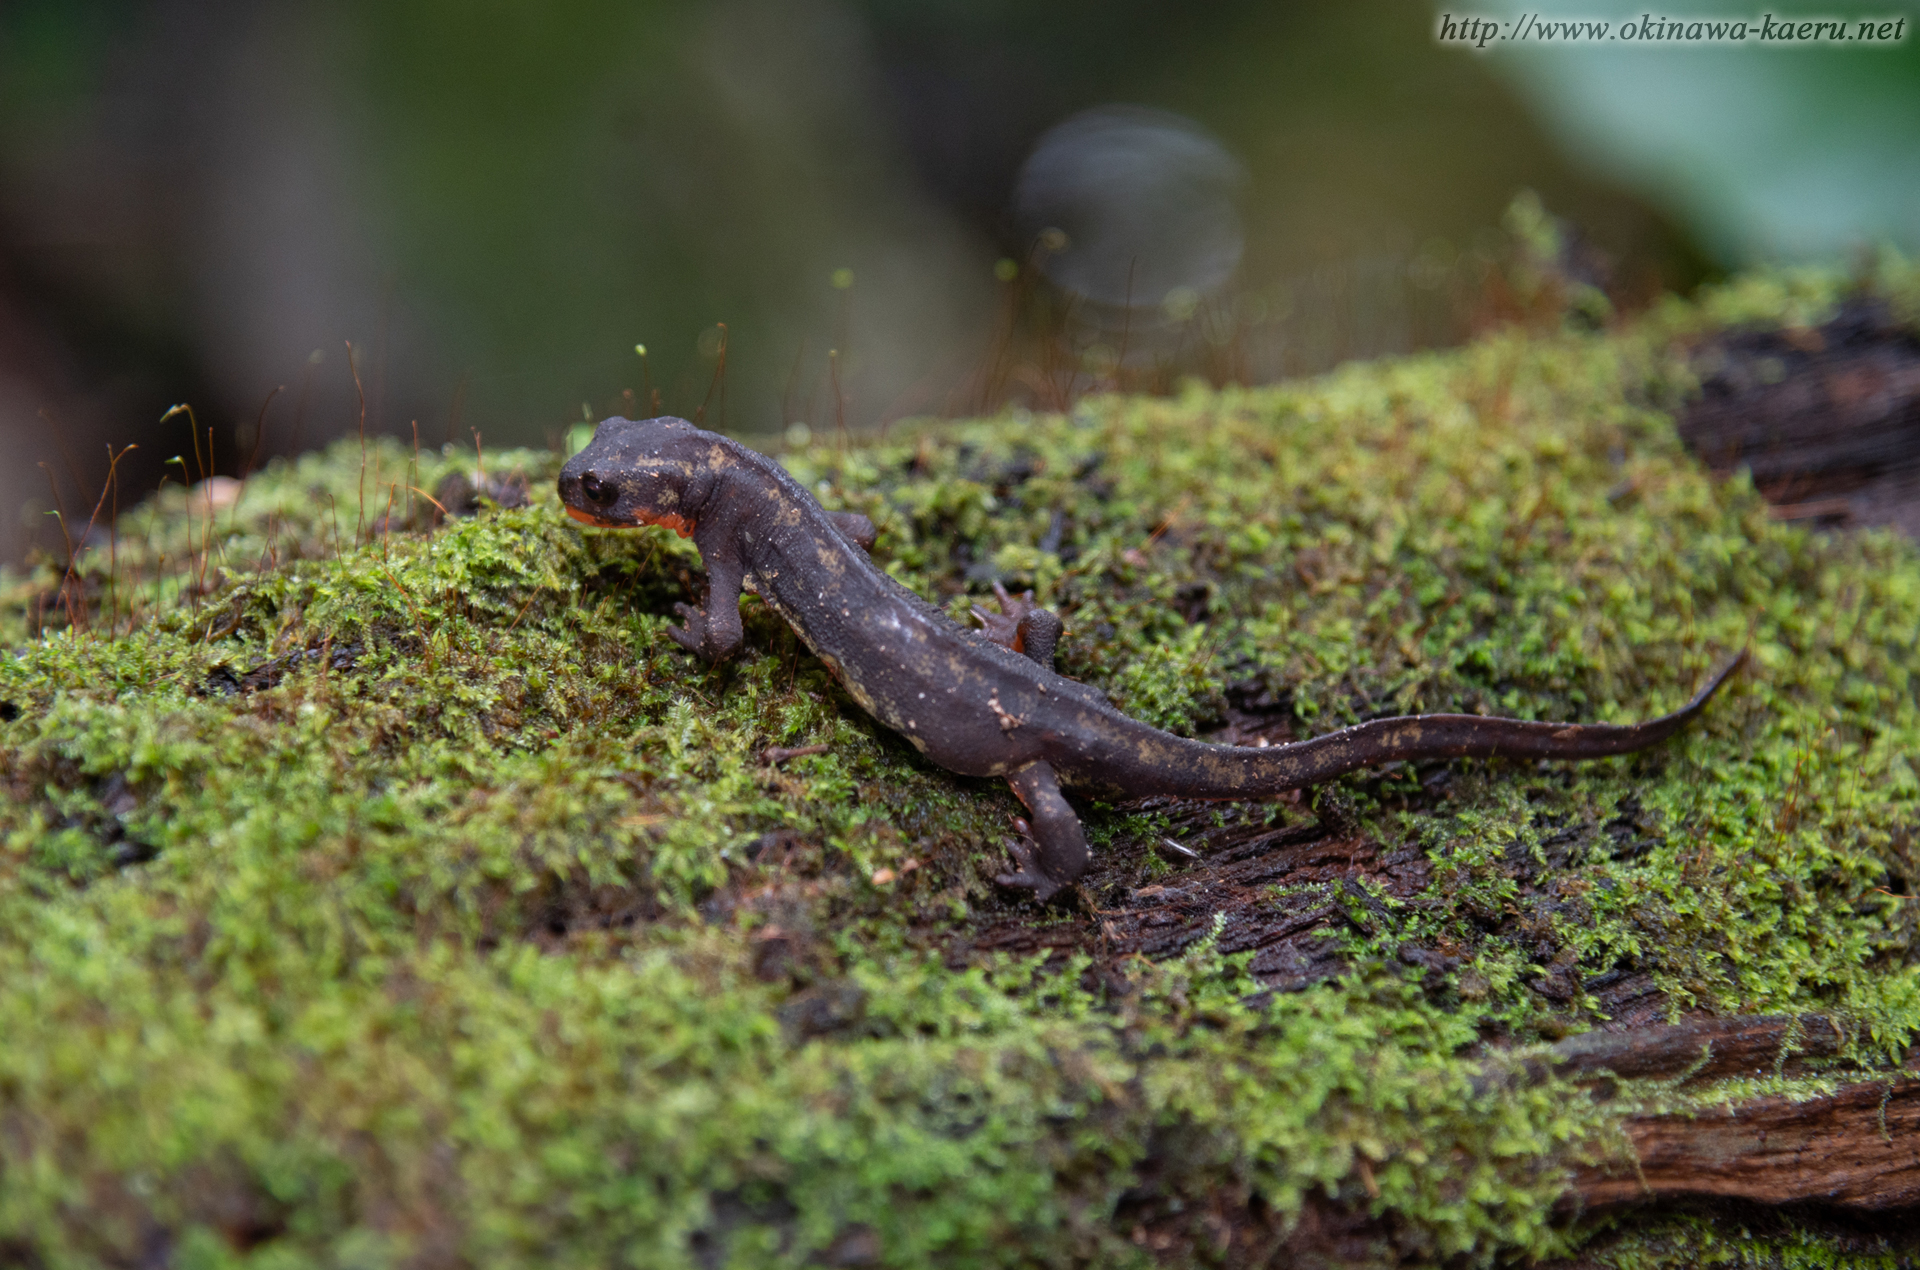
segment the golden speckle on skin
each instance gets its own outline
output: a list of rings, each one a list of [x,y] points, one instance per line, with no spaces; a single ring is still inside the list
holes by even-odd
[[[634,471],[669,473],[677,477],[684,479],[688,473],[688,467],[680,461],[667,459],[654,458],[634,464]]]
[[[1025,721],[1012,714],[1003,707],[999,699],[997,689],[990,694],[988,705],[991,711],[997,716],[1001,730],[1005,733],[1015,730]]]

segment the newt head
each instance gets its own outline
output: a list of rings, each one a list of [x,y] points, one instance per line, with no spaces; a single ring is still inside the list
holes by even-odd
[[[692,536],[700,495],[706,484],[689,459],[702,434],[686,421],[669,417],[638,421],[615,417],[601,422],[592,441],[566,464],[558,480],[558,490],[568,515],[592,526],[621,528],[655,524],[670,527],[684,537]]]

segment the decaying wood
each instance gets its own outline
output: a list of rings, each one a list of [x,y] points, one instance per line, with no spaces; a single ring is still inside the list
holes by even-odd
[[[1831,1019],[1823,1015],[1747,1016],[1689,1021],[1676,1025],[1582,1034],[1559,1043],[1550,1051],[1557,1072],[1574,1078],[1606,1074],[1622,1080],[1660,1079],[1710,1080],[1742,1075],[1795,1074],[1810,1061],[1834,1057],[1844,1050],[1848,1037]]]
[[[1920,337],[1879,302],[1854,298],[1820,328],[1741,327],[1721,334],[1697,351],[1693,362],[1701,377],[1701,394],[1677,420],[1683,440],[1711,467],[1723,475],[1745,466],[1777,518],[1833,525],[1891,525],[1920,538]]]
[[[1764,1204],[1807,1204],[1867,1213],[1920,1207],[1920,1072],[1893,1071],[1844,1084],[1832,1093],[1800,1100],[1773,1095],[1678,1112],[1629,1116],[1622,1128],[1635,1158],[1582,1168],[1572,1178],[1567,1204],[1588,1210],[1693,1198],[1733,1199]],[[1555,1070],[1585,1081],[1660,1080],[1683,1084],[1744,1075],[1790,1074],[1842,1052],[1848,1038],[1831,1019],[1818,1015],[1749,1017],[1699,1021],[1629,1033],[1587,1034],[1554,1047]]]
[[[1733,1198],[1768,1204],[1806,1203],[1868,1212],[1920,1206],[1920,1075],[1899,1074],[1846,1086],[1831,1095],[1801,1101],[1769,1096],[1692,1114],[1634,1118],[1625,1127],[1638,1161],[1637,1169],[1587,1169],[1576,1175],[1573,1190],[1588,1209],[1688,1197]]]

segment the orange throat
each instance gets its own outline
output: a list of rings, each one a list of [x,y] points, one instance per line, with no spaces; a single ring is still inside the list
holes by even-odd
[[[565,508],[568,515],[580,522],[596,527],[613,528],[632,528],[650,524],[662,525],[672,529],[684,538],[692,537],[695,524],[677,513],[666,513],[650,516],[644,516],[633,522],[624,522],[605,519],[570,505]]]

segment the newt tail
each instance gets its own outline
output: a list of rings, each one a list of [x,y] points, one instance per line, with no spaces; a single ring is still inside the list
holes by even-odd
[[[1634,752],[1665,741],[1699,715],[1724,683],[1747,660],[1744,650],[1727,661],[1684,707],[1635,725],[1542,722],[1463,714],[1433,714],[1389,717],[1358,724],[1309,740],[1272,747],[1240,747],[1213,745],[1141,727],[1151,737],[1136,745],[1137,755],[1107,756],[1101,766],[1104,773],[1131,796],[1163,795],[1199,799],[1250,799],[1316,784],[1353,771],[1395,761],[1452,758],[1585,760]]]

